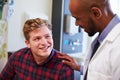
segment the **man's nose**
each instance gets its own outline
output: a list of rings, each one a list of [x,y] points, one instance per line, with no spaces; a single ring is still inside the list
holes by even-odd
[[[43,38],[40,40],[40,44],[47,44],[47,40],[44,38]]]

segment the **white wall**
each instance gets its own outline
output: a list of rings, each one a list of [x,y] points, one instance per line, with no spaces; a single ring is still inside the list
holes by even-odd
[[[118,14],[120,17],[120,0],[110,0],[112,11],[113,9],[114,13]]]
[[[24,21],[24,13],[26,12],[30,12],[30,14],[37,14],[37,15],[42,13],[48,16],[49,23],[50,22],[51,22],[52,6],[52,0],[14,0],[14,11],[13,15],[9,18],[8,23],[8,49],[6,50],[11,51],[15,51],[21,48],[26,46],[24,42],[24,38],[22,33],[22,29]]]

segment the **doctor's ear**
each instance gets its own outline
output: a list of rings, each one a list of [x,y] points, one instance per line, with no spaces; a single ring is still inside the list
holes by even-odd
[[[98,19],[102,16],[102,11],[98,8],[96,7],[92,7],[91,10],[92,15]]]

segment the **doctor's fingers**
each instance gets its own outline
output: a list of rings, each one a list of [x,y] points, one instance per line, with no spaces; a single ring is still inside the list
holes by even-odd
[[[69,65],[69,66],[73,66],[73,62],[65,60],[62,60],[63,63]]]
[[[62,60],[63,63],[69,66],[74,70],[78,70],[79,71],[79,69],[77,68],[79,68],[78,64],[72,61],[70,61]]]
[[[62,53],[61,53],[59,57],[58,55],[58,57],[68,61],[71,62],[72,61],[73,63],[73,58],[70,56],[66,54]]]

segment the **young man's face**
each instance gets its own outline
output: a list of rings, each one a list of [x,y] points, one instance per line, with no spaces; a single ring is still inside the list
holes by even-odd
[[[46,27],[48,26],[43,25],[45,26],[40,26],[42,27],[35,29],[37,30],[34,30],[29,33],[30,39],[27,41],[26,42],[28,48],[31,48],[33,56],[36,57],[48,57],[50,54],[53,47],[53,43],[52,32]]]

